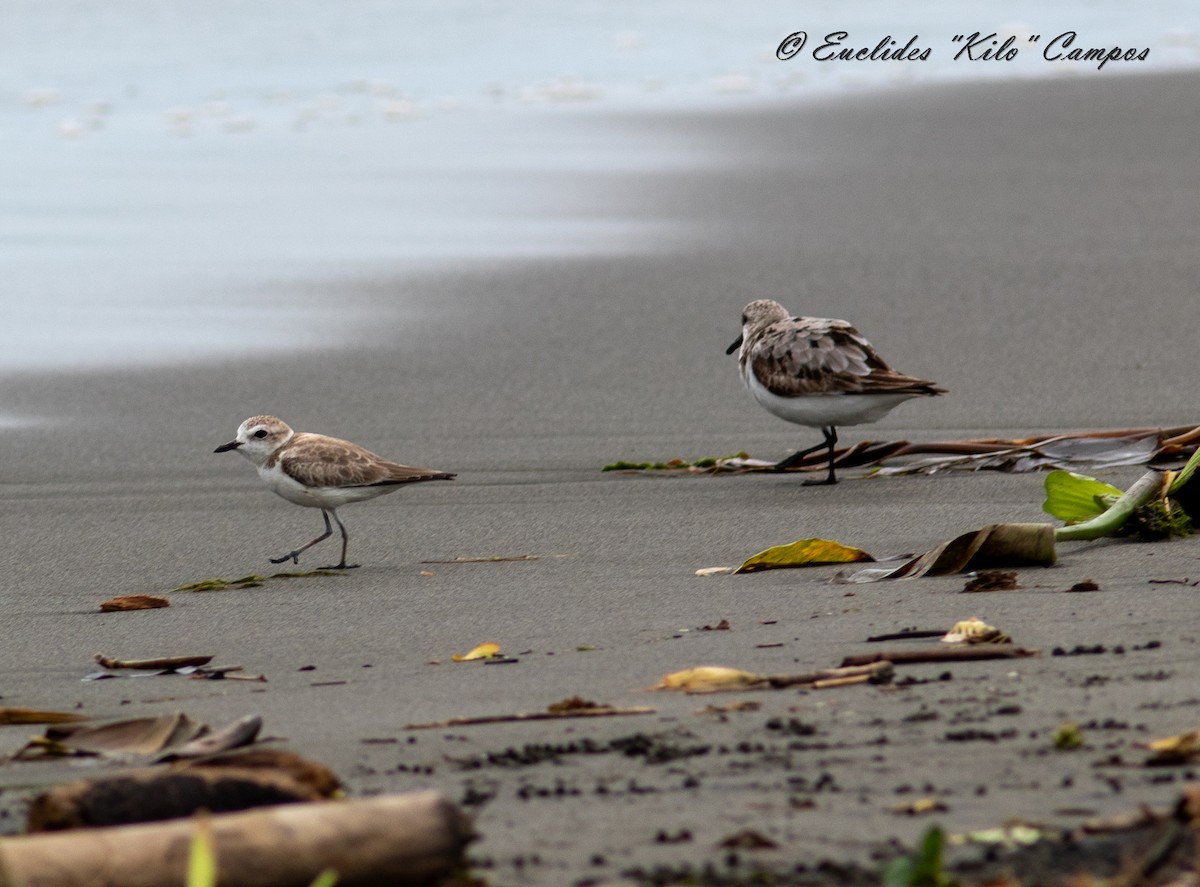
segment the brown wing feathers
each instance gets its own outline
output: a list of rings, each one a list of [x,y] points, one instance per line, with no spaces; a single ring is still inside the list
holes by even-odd
[[[278,457],[283,471],[301,483],[313,487],[340,487],[391,485],[433,480],[452,479],[455,474],[433,469],[411,467],[388,461],[354,444],[317,434],[298,433]],[[320,458],[315,457],[316,449],[320,449]]]
[[[845,321],[819,318],[795,318],[770,325],[755,338],[750,357],[753,371],[768,390],[780,396],[792,397],[818,394],[889,393],[936,394],[944,391],[932,383],[893,370],[855,328]]]

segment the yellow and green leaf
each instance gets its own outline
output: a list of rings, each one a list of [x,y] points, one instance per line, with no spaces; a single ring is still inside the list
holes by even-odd
[[[833,540],[817,538],[807,538],[785,545],[772,547],[749,558],[734,573],[744,573],[772,569],[849,563],[874,560],[871,555],[860,549],[845,545]]]

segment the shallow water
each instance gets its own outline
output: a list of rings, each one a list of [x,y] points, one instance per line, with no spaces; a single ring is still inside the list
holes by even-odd
[[[100,7],[81,1],[8,0],[0,11],[0,272],[0,371],[162,364],[345,343],[376,321],[343,297],[337,282],[356,275],[516,257],[628,253],[688,234],[686,226],[630,215],[605,199],[606,174],[708,163],[703,146],[682,145],[607,127],[597,111],[680,108],[857,92],[896,83],[1071,73],[1105,76],[1134,64],[1052,66],[1028,50],[1014,63],[953,62],[953,33],[988,28],[1021,35],[1074,28],[1090,43],[1150,46],[1152,57],[1137,70],[1196,64],[1198,43],[1174,4],[1072,3],[1045,14],[1034,3],[961,5],[935,2],[885,21],[870,3],[816,5],[800,17],[793,3],[765,2],[732,18],[720,2],[602,3],[519,3],[356,2],[352,3],[115,0]],[[849,45],[872,46],[888,34],[934,48],[929,61],[914,63],[779,61],[774,53],[781,39],[801,27],[817,34],[847,29]],[[406,305],[400,291],[393,310],[403,320]]]

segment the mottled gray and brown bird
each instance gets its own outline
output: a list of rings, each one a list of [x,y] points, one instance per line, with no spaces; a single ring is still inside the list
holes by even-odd
[[[940,395],[946,391],[933,383],[894,371],[878,354],[873,347],[850,323],[839,319],[793,316],[777,301],[763,299],[750,302],[742,312],[742,334],[727,348],[727,355],[738,351],[739,368],[745,384],[758,404],[784,420],[822,430],[824,441],[781,460],[775,467],[781,471],[799,465],[807,456],[825,447],[828,452],[828,473],[824,480],[807,480],[805,484],[836,484],[833,457],[837,426],[875,422],[904,401],[915,397]]]

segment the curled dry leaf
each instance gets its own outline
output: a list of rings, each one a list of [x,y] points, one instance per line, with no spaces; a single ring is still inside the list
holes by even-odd
[[[498,657],[501,649],[500,645],[492,642],[487,642],[477,646],[465,654],[453,654],[451,657],[452,661],[457,662],[472,661],[491,658]]]
[[[975,617],[956,623],[946,635],[941,638],[944,643],[955,644],[980,644],[987,643],[1002,644],[1011,643],[1011,638],[996,628]]]
[[[1193,762],[1200,757],[1200,730],[1193,730],[1138,745],[1152,752],[1145,762],[1149,766],[1155,766]]]
[[[135,594],[118,596],[103,602],[99,605],[102,612],[113,612],[139,610],[168,607],[170,602],[165,598],[150,595]]]
[[[654,690],[680,690],[693,693],[713,692],[765,686],[767,680],[764,676],[734,668],[715,666],[700,666],[665,675],[658,684],[650,688]]]
[[[206,665],[213,659],[213,655],[201,655],[166,657],[150,659],[125,660],[109,657],[101,653],[96,653],[93,658],[96,662],[107,669],[160,670],[167,670]]]
[[[253,743],[262,727],[262,717],[257,715],[245,716],[214,732],[207,732],[185,743],[166,750],[159,760],[171,760],[202,757],[244,747]]]
[[[934,797],[923,797],[907,803],[900,804],[893,808],[894,812],[899,814],[913,816],[926,815],[932,813],[945,812],[949,809],[943,802]]]
[[[38,754],[55,756],[74,755],[93,755],[127,758],[158,754],[170,748],[180,746],[207,733],[209,727],[191,719],[183,712],[159,716],[129,719],[93,725],[72,725],[54,726],[47,729],[43,737],[34,738],[14,756],[18,759],[28,758]]]
[[[958,536],[894,568],[865,568],[848,575],[840,572],[834,581],[853,583],[871,582],[890,579],[915,578],[926,575],[936,576],[976,570],[1028,566],[1049,566],[1055,562],[1055,528],[1048,524],[994,524]]]

